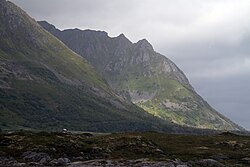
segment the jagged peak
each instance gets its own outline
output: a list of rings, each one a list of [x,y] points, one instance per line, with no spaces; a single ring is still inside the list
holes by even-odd
[[[148,41],[148,40],[144,38],[140,40],[135,44],[146,45],[151,45]]]
[[[140,40],[136,43],[135,44],[136,46],[141,48],[146,49],[146,48],[150,50],[154,50],[152,45],[147,41],[147,38],[146,40],[145,38]]]
[[[114,40],[120,44],[120,46],[125,47],[125,46],[129,46],[133,43],[122,33],[118,36],[113,38]]]
[[[116,39],[117,39],[121,41],[129,41],[131,44],[131,40],[130,42],[129,39],[122,33],[116,37],[113,38]]]
[[[116,37],[120,38],[126,38],[124,34],[122,33],[118,36]]]
[[[137,42],[138,43],[149,43],[147,39],[145,38],[142,39]]]

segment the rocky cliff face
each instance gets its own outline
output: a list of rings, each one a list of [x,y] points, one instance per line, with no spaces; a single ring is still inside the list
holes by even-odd
[[[141,40],[136,43],[132,43],[122,34],[117,37],[112,38],[108,36],[106,32],[99,31],[72,29],[60,31],[50,24],[44,21],[38,23],[43,26],[48,31],[54,35],[74,51],[88,60],[107,81],[112,88],[128,101],[131,101],[151,114],[162,119],[175,123],[192,127],[216,129],[237,130],[241,129],[241,128],[216,111],[196,93],[183,72],[170,60],[164,56],[154,51],[152,45],[145,39]]]

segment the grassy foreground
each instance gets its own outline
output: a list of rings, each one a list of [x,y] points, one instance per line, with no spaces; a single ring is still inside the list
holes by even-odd
[[[30,151],[47,153],[50,157],[55,158],[66,157],[73,161],[79,160],[84,161],[94,159],[131,159],[148,158],[155,161],[166,160],[174,160],[178,159],[184,162],[202,159],[214,159],[227,166],[239,166],[246,167],[250,165],[248,159],[250,156],[250,136],[241,136],[230,133],[224,133],[219,135],[207,136],[184,135],[166,134],[153,132],[135,133],[98,134],[86,133],[79,133],[75,134],[71,133],[53,133],[41,132],[37,133],[29,132],[17,132],[13,133],[4,133],[0,134],[0,156],[10,156],[15,158],[19,162],[26,162],[22,157],[24,152]]]

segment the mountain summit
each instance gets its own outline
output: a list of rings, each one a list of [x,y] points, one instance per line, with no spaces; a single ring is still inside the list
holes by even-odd
[[[152,46],[145,38],[136,43],[132,43],[122,34],[117,37],[111,38],[105,33],[98,31],[85,30],[81,31],[75,31],[74,29],[70,29],[61,31],[45,21],[42,21],[38,23],[63,42],[70,48],[77,53],[88,60],[107,81],[108,81],[109,85],[125,99],[132,102],[149,113],[155,116],[170,122],[191,127],[225,130],[238,130],[242,128],[240,127],[216,111],[205,101],[197,94],[182,71],[170,60],[164,56],[154,51]]]

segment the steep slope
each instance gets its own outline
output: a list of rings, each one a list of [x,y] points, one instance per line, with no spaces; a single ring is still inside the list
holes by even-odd
[[[182,71],[170,60],[164,56],[154,51],[152,45],[145,39],[141,40],[136,43],[132,43],[122,34],[117,37],[110,38],[106,32],[99,31],[72,29],[61,31],[57,29],[52,25],[42,20],[40,24],[48,31],[53,34],[75,52],[87,59],[108,82],[114,90],[120,94],[125,99],[134,103],[153,115],[171,122],[192,127],[229,130],[237,130],[241,128],[216,111],[205,101],[197,94]]]
[[[60,41],[41,27],[36,21],[31,18],[23,11],[12,3],[4,0],[0,0],[0,102],[0,128],[25,128],[51,130],[66,128],[72,130],[99,131],[141,131],[145,130],[174,131],[175,127],[159,119],[152,116],[133,104],[127,102],[115,94],[111,88],[107,85],[106,81],[97,74],[92,66],[86,60],[69,49]]]

